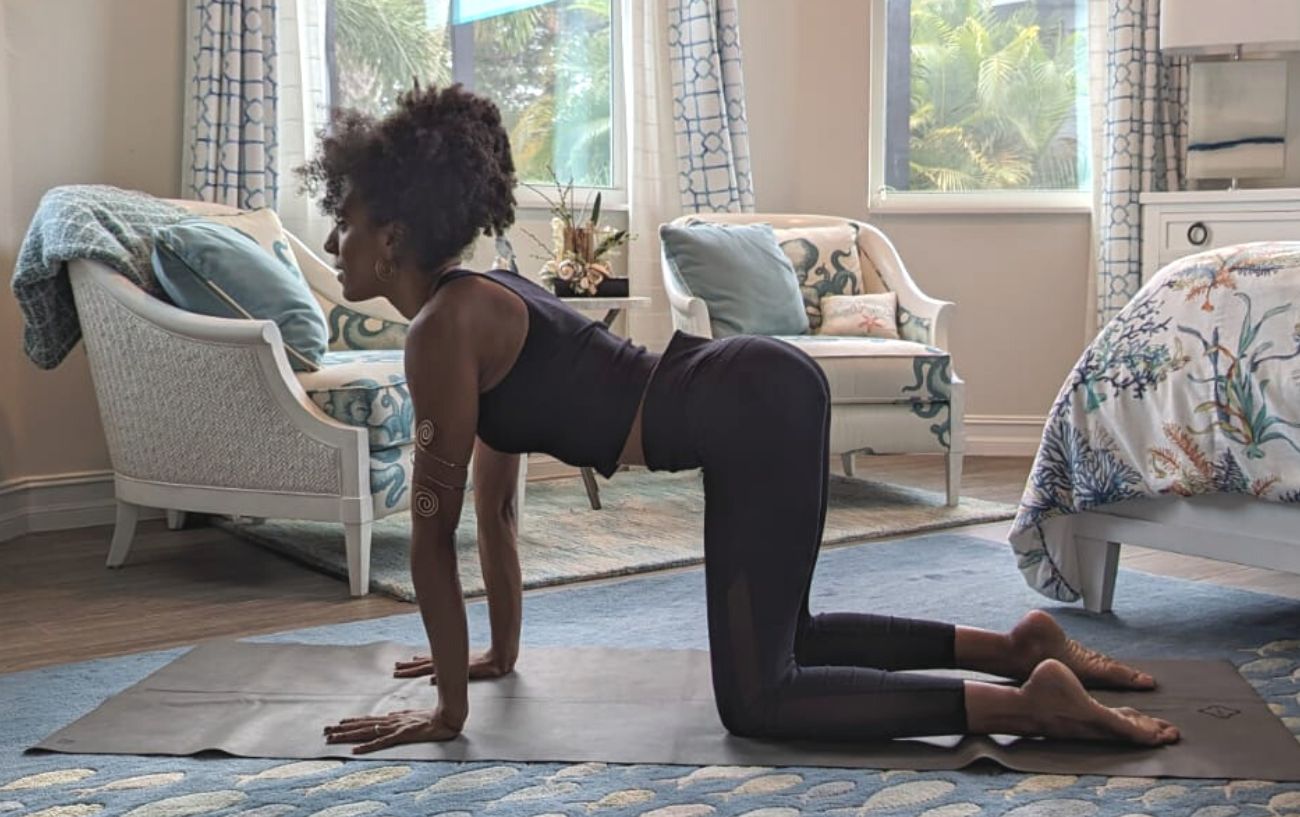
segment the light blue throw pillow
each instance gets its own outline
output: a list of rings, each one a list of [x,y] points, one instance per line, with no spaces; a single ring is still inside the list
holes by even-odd
[[[743,334],[778,335],[800,335],[809,332],[809,323],[793,266],[778,244],[772,227],[767,224],[728,225],[699,222],[686,226],[662,225],[659,232],[666,256],[687,288],[706,303],[714,337]]]
[[[291,262],[272,256],[247,234],[231,227],[201,219],[190,219],[154,232],[153,268],[157,280],[180,309],[216,317],[270,319],[279,327],[290,363],[296,371],[317,371],[327,350],[328,332],[325,319],[301,272]]]

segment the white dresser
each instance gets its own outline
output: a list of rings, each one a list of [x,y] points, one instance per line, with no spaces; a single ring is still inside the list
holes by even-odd
[[[1143,233],[1142,280],[1147,281],[1161,267],[1181,257],[1205,250],[1243,242],[1271,240],[1300,240],[1300,188],[1273,188],[1162,193],[1146,193],[1141,195]]]

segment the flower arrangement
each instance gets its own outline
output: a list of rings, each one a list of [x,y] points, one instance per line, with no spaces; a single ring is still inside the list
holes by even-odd
[[[561,184],[553,169],[548,167],[556,193],[554,198],[532,185],[525,185],[542,197],[551,209],[552,240],[549,245],[527,230],[523,231],[546,251],[547,255],[536,257],[544,261],[541,278],[559,294],[566,289],[578,295],[596,296],[603,282],[614,277],[608,261],[632,238],[628,231],[600,225],[601,194],[597,192],[589,210],[584,206],[576,208],[572,180],[566,185]]]

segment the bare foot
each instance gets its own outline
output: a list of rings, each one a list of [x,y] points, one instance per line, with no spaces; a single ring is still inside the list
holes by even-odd
[[[1152,676],[1086,647],[1069,638],[1052,616],[1041,610],[1030,611],[1012,630],[1010,636],[1013,652],[1021,657],[1023,673],[1020,677],[1026,677],[1046,659],[1056,659],[1069,668],[1084,686],[1123,689],[1146,690],[1155,688],[1156,682]]]
[[[1036,722],[1034,733],[1047,737],[1074,739],[1119,741],[1148,746],[1156,746],[1177,742],[1180,738],[1179,730],[1169,722],[1144,714],[1131,708],[1109,708],[1089,696],[1081,682],[1065,664],[1052,658],[1039,664],[1021,688],[1027,708]]]

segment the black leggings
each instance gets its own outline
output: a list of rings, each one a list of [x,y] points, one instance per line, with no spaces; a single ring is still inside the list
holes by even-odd
[[[967,729],[963,684],[959,679],[896,672],[896,670],[953,667],[955,630],[952,625],[854,613],[809,614],[808,597],[827,509],[829,389],[820,367],[802,352],[781,341],[754,335],[711,340],[675,333],[648,386],[643,414],[643,447],[650,470],[703,469],[706,510],[704,540],[709,637],[714,690],[721,721],[732,734],[755,737],[846,740],[964,733]]]

